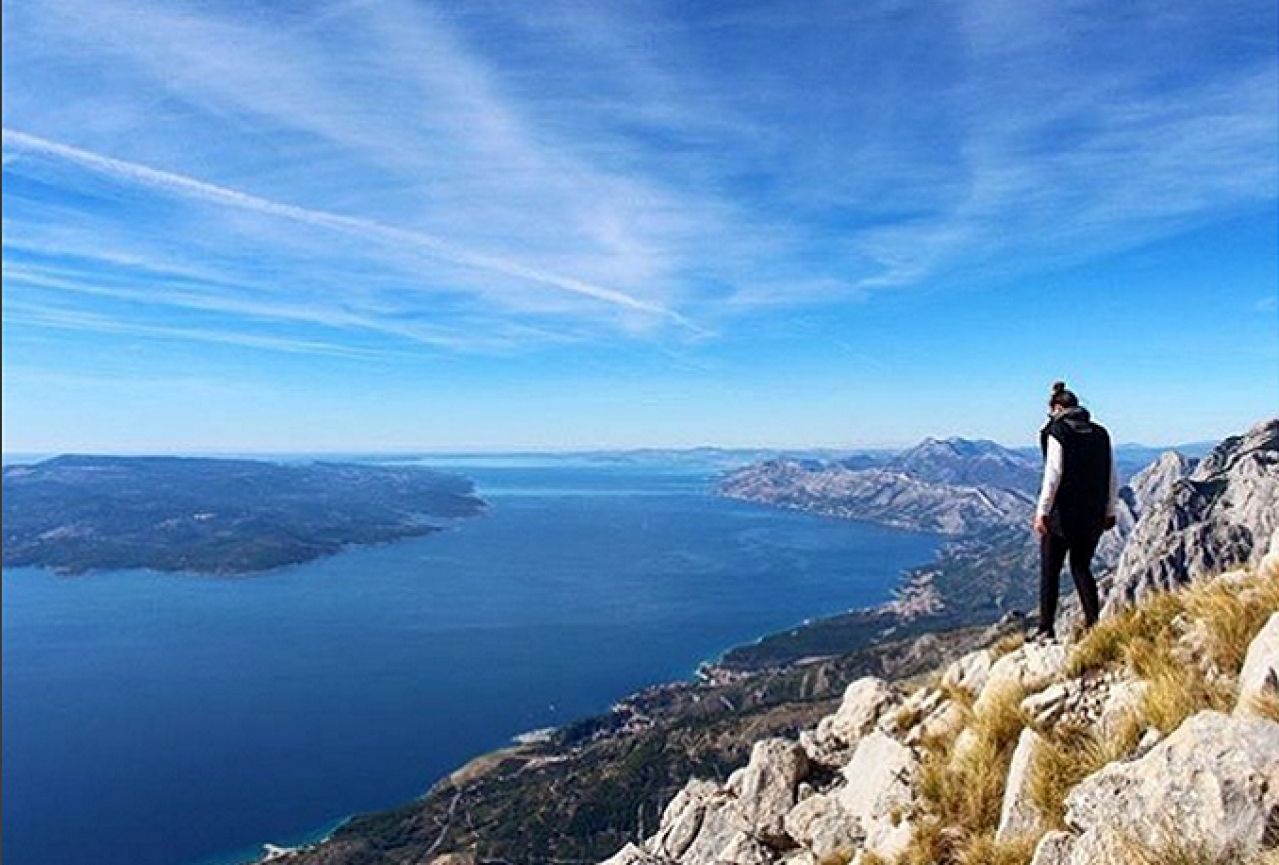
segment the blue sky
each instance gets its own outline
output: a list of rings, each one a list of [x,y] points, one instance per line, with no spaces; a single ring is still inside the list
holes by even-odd
[[[185,3],[174,0],[33,0],[3,6],[3,439],[6,452],[682,446],[838,446],[900,444],[934,433],[1031,441],[1050,380],[1065,377],[1121,440],[1160,443],[1222,437],[1279,410],[1279,26],[1273,1],[1208,3],[1007,2],[721,3]]]

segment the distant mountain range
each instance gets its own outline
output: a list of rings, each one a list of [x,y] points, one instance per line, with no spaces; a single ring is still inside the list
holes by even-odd
[[[878,461],[847,459],[832,461],[773,459],[733,471],[717,487],[724,496],[823,514],[951,535],[966,535],[984,529],[1024,522],[1031,514],[1039,473],[1038,460],[991,442],[954,438],[943,440],[930,438],[911,448]]]
[[[73,574],[100,569],[145,568],[223,574],[242,574],[310,560],[334,553],[348,545],[386,542],[436,532],[443,521],[474,515],[484,507],[467,478],[416,468],[333,463],[283,464],[251,460],[161,457],[64,456],[29,465],[10,465],[3,468],[3,565],[8,566],[38,565]]]

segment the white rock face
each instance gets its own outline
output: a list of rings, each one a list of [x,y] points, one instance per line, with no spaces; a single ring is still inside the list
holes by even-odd
[[[731,774],[725,786],[727,790],[736,796],[736,810],[754,836],[767,843],[788,847],[788,840],[783,825],[784,818],[797,802],[798,785],[808,773],[808,759],[802,747],[791,739],[771,738],[754,743],[748,765]]]
[[[982,691],[988,679],[994,660],[992,653],[987,648],[968,654],[950,664],[943,674],[941,682],[944,686],[962,689],[975,697]]]
[[[715,861],[729,865],[768,865],[774,861],[774,852],[759,840],[746,831],[738,831],[732,835],[721,849]]]
[[[600,865],[670,865],[672,860],[651,853],[632,843],[628,843],[611,857],[605,860]]]
[[[1193,469],[1196,462],[1174,451],[1167,451],[1131,478],[1119,493],[1115,530],[1107,532],[1103,535],[1097,551],[1097,558],[1108,566],[1113,566],[1119,559],[1127,539],[1144,513],[1167,496],[1176,482],[1186,477]]]
[[[834,794],[840,806],[858,820],[866,836],[863,848],[889,860],[902,852],[910,837],[910,825],[907,819],[913,799],[913,787],[919,771],[919,759],[911,749],[881,731],[874,731],[865,736],[859,743],[852,759],[842,772],[847,783]]]
[[[742,826],[733,808],[735,797],[711,781],[694,779],[688,782],[667,806],[663,813],[659,830],[645,842],[645,848],[652,854],[671,859],[678,859],[688,865],[715,862],[719,853]]]
[[[1137,712],[1149,688],[1146,682],[1139,680],[1125,680],[1112,685],[1104,703],[1097,723],[1103,736],[1112,736],[1117,734],[1122,724]]]
[[[1240,718],[1209,711],[1194,715],[1146,755],[1132,762],[1111,764],[1081,782],[1067,797],[1066,822],[1079,833],[1071,847],[1069,865],[1086,865],[1121,860],[1126,844],[1158,845],[1171,839],[1200,844],[1219,854],[1233,848],[1245,852],[1258,850],[1279,813],[1279,724],[1254,718]]]
[[[1071,850],[1074,844],[1074,836],[1067,832],[1053,831],[1045,834],[1036,846],[1030,865],[1069,865]]]
[[[1024,728],[1021,734],[1010,763],[996,836],[1001,841],[1039,833],[1045,828],[1043,819],[1030,797],[1031,766],[1035,753],[1043,745],[1043,739],[1032,728]]]
[[[996,660],[973,710],[981,714],[998,695],[1014,690],[1019,690],[1027,694],[1035,693],[1047,685],[1060,674],[1066,665],[1068,654],[1065,647],[1057,643],[1028,643]]]
[[[785,818],[785,827],[788,834],[800,845],[811,852],[819,861],[838,856],[851,856],[860,846],[865,837],[865,833],[858,818],[843,807],[837,796],[826,794],[817,794],[799,803]]]
[[[1021,708],[1037,725],[1050,726],[1060,719],[1069,707],[1080,700],[1082,687],[1078,681],[1068,681],[1055,683],[1024,699],[1021,704]]]
[[[1169,494],[1142,514],[1124,549],[1105,605],[1108,612],[1124,606],[1152,589],[1166,589],[1243,565],[1259,566],[1268,549],[1268,541],[1279,526],[1279,419],[1271,419],[1255,426],[1244,435],[1226,439],[1185,478],[1174,483]]]
[[[1239,678],[1239,696],[1235,714],[1246,714],[1254,711],[1256,700],[1266,695],[1279,696],[1279,612],[1275,612],[1250,644]]]
[[[840,706],[834,714],[823,718],[818,727],[818,737],[829,736],[853,746],[865,735],[874,730],[879,719],[900,703],[900,696],[885,680],[873,677],[865,677],[850,684],[844,692]]]
[[[840,768],[850,759],[854,748],[863,736],[880,726],[888,724],[901,703],[901,696],[884,680],[874,677],[864,677],[853,682],[846,688],[839,707],[834,714],[822,718],[815,730],[800,732],[800,744],[811,761],[832,768]]]

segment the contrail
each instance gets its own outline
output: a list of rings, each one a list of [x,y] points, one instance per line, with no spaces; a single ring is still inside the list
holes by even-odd
[[[187,176],[103,155],[4,127],[1,134],[4,146],[61,159],[101,173],[179,195],[273,216],[305,224],[377,239],[393,244],[411,245],[449,262],[519,278],[650,314],[669,318],[695,331],[702,330],[674,311],[615,290],[507,260],[456,248],[435,236],[374,221],[280,202]]]

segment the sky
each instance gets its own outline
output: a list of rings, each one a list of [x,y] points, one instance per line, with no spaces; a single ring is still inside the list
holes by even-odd
[[[527,2],[27,0],[3,5],[3,448],[6,453],[613,448],[651,446],[843,447],[901,445],[933,434],[1031,442],[1052,380],[1064,378],[1119,441],[1164,444],[1220,438],[1279,412],[1279,22],[1274,1],[1194,3],[1036,0],[793,3]]]

